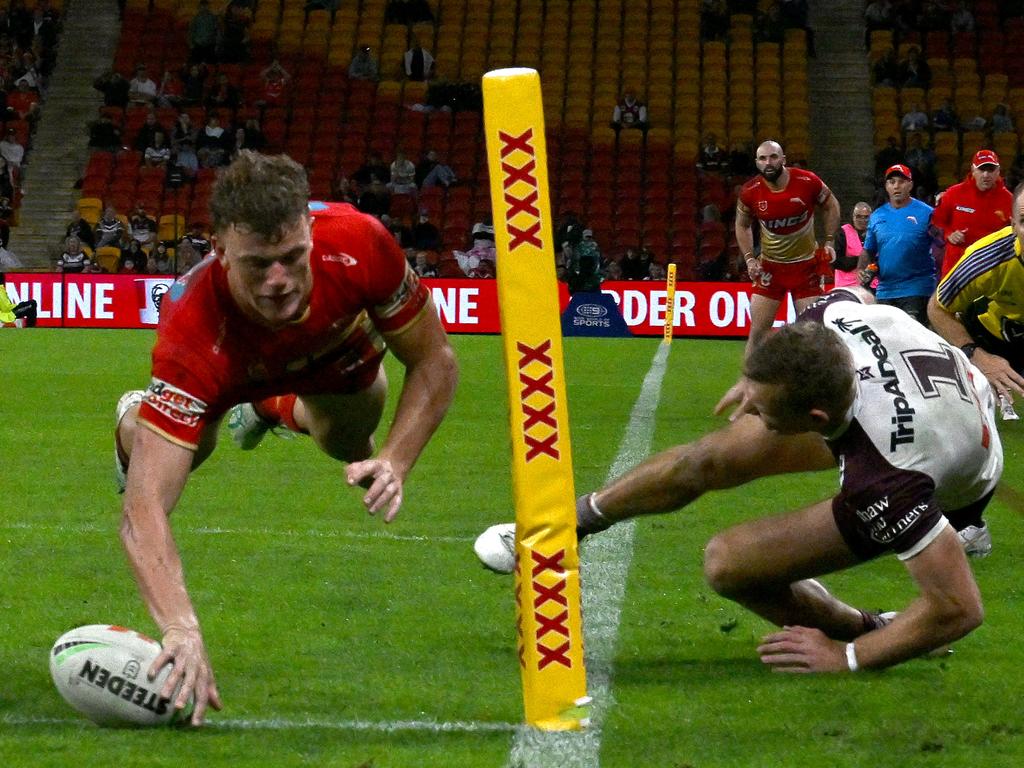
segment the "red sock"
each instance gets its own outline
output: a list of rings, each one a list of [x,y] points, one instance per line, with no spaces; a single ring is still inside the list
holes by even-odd
[[[295,421],[294,414],[294,408],[297,397],[293,394],[288,395],[271,397],[253,403],[254,409],[259,416],[275,426],[281,425],[295,432],[307,434],[307,430],[300,428]]]

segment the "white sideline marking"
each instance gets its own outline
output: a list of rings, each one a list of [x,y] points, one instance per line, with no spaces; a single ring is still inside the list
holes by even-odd
[[[400,731],[416,731],[438,733],[472,733],[511,732],[523,727],[517,724],[502,722],[474,721],[399,720],[391,721],[331,720],[315,718],[297,719],[278,718],[260,719],[219,719],[215,716],[207,720],[204,728],[216,730],[266,730],[273,731],[296,730],[336,730],[390,733]],[[25,717],[5,714],[0,722],[12,726],[58,725],[62,726],[95,727],[83,718]]]
[[[462,543],[475,541],[475,536],[428,536],[393,534],[386,532],[372,532],[368,533],[338,530],[251,528],[227,528],[203,526],[181,526],[175,528],[175,534],[212,535],[248,535],[293,538],[376,540],[389,540],[411,542],[450,543]],[[59,524],[22,522],[0,522],[0,530],[46,531],[71,534],[90,533],[117,534],[118,524],[113,522],[110,526],[102,526],[91,524]]]
[[[594,768],[599,765],[603,721],[613,702],[611,687],[614,657],[626,581],[633,551],[634,521],[628,520],[588,539],[581,549],[581,566],[583,629],[589,694],[592,698],[589,728],[575,732],[547,732],[531,728],[517,729],[510,753],[509,768]],[[617,455],[608,473],[607,482],[622,474],[645,458],[649,453],[670,345],[660,344],[634,406]]]

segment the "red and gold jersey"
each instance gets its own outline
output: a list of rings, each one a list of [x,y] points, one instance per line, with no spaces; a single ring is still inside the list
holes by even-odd
[[[390,233],[377,221],[346,204],[311,203],[313,248],[310,257],[313,280],[309,308],[300,321],[274,331],[244,316],[231,297],[224,266],[212,256],[174,283],[161,303],[161,317],[152,358],[152,379],[139,412],[140,421],[174,442],[194,450],[202,431],[235,404],[281,394],[347,393],[357,391],[372,383],[385,348],[382,333],[396,333],[414,322],[427,305],[429,296]]]
[[[744,184],[740,194],[740,200],[749,211],[751,216],[760,222],[761,254],[764,259],[781,262],[795,262],[812,258],[817,245],[814,234],[814,212],[817,206],[827,201],[831,193],[818,176],[812,172],[797,168],[788,168],[790,178],[785,188],[778,191],[772,190],[761,176],[755,177]]]

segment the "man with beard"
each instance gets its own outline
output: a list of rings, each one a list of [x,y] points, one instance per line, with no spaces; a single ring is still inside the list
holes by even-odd
[[[948,188],[942,195],[932,217],[932,225],[941,230],[945,241],[945,254],[941,266],[940,279],[948,273],[962,256],[969,245],[1009,224],[1013,199],[1001,176],[999,158],[993,150],[982,149],[975,153],[969,175],[965,180]]]
[[[840,220],[840,205],[830,190],[817,175],[807,170],[786,167],[786,157],[780,144],[769,139],[756,148],[755,163],[759,174],[744,184],[737,202],[735,234],[753,284],[750,329],[745,356],[760,342],[771,328],[781,302],[790,292],[799,313],[823,292],[823,275],[815,255],[819,250],[814,231],[814,212],[821,207],[825,236],[821,251],[831,264],[835,259],[834,241]],[[753,223],[756,219],[760,224],[761,246],[760,257],[754,254]]]

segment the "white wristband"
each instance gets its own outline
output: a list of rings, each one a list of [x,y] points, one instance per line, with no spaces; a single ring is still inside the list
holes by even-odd
[[[849,671],[854,672],[858,671],[859,667],[854,642],[848,642],[845,648],[846,658]]]

